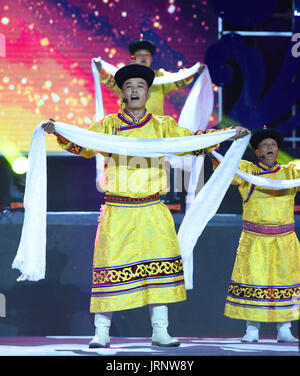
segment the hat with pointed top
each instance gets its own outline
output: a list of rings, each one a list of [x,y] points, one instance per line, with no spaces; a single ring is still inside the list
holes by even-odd
[[[144,40],[144,35],[142,34],[140,34],[140,39],[134,42],[129,45],[129,51],[132,56],[137,50],[141,50],[143,49],[148,50],[153,56],[156,50],[156,46],[151,42],[146,40]]]

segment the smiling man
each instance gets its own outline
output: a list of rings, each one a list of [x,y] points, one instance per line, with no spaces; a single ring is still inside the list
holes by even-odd
[[[95,241],[90,311],[95,313],[96,334],[89,347],[109,347],[110,340],[109,331],[113,312],[149,305],[153,330],[151,344],[159,346],[179,346],[179,341],[169,336],[167,331],[168,323],[168,303],[184,301],[186,297],[182,260],[172,215],[169,210],[160,200],[160,195],[167,186],[167,177],[165,171],[163,158],[139,158],[122,155],[122,145],[120,145],[120,154],[102,153],[106,159],[100,186],[105,193],[105,203],[102,207]],[[154,78],[154,72],[148,67],[136,64],[132,64],[119,69],[114,77],[126,107],[120,113],[108,115],[102,120],[93,124],[89,129],[90,131],[136,138],[158,138],[191,136],[192,132],[179,126],[171,116],[159,116],[147,112],[145,106],[149,95],[149,90]],[[44,131],[56,134],[61,148],[87,158],[93,157],[97,152],[76,145],[55,133],[55,124],[52,120],[43,124]],[[245,136],[249,131],[241,127],[237,127],[236,138]],[[216,131],[210,128],[209,132]],[[204,153],[201,149],[198,153]]]
[[[277,322],[277,341],[282,342],[297,342],[296,338],[290,333],[291,321],[299,320],[300,278],[300,248],[298,239],[294,231],[294,204],[295,196],[299,188],[285,189],[271,189],[252,185],[236,175],[232,184],[237,185],[243,201],[243,229],[240,239],[233,271],[229,286],[225,309],[225,315],[232,318],[246,320],[247,330],[242,342],[256,342],[259,338],[260,322]],[[278,152],[283,140],[282,135],[274,129],[265,126],[252,135],[250,142],[258,159],[258,163],[254,164],[244,160],[240,163],[239,169],[253,175],[282,180],[295,179],[300,178],[300,169],[298,164],[291,162],[287,165],[281,165],[277,163]],[[214,161],[215,167],[218,162]]]

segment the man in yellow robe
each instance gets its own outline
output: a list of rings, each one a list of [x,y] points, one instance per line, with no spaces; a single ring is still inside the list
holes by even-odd
[[[167,179],[163,159],[128,157],[122,154],[121,144],[119,155],[104,153],[105,165],[103,172],[102,188],[105,193],[105,203],[102,207],[95,241],[90,311],[95,313],[96,334],[89,347],[109,347],[109,331],[113,312],[149,305],[153,331],[151,344],[161,346],[179,346],[179,341],[169,336],[167,331],[168,323],[168,303],[185,301],[186,293],[181,256],[173,219],[169,210],[160,200],[160,193],[164,191]],[[178,126],[175,120],[169,116],[154,115],[146,111],[145,104],[150,95],[149,90],[154,78],[154,72],[149,68],[135,63],[117,70],[115,78],[126,104],[121,113],[108,115],[102,120],[95,123],[89,128],[90,131],[127,137],[144,138],[182,137],[192,135],[191,131]],[[58,143],[64,150],[91,159],[97,152],[74,144],[57,133]],[[49,121],[42,125],[46,132],[55,134],[55,122]],[[236,138],[245,136],[248,131],[238,126]],[[195,153],[204,153],[201,149]],[[216,131],[212,129],[208,132]]]
[[[247,330],[245,335],[242,339],[243,342],[256,342],[259,338],[260,322],[277,322],[278,333],[276,338],[280,342],[293,342],[297,341],[290,332],[291,320],[299,320],[300,300],[300,248],[298,239],[294,231],[294,202],[296,193],[300,188],[284,189],[272,189],[255,186],[236,175],[232,184],[237,185],[243,201],[243,230],[240,238],[235,262],[225,306],[225,315],[232,318],[246,320]],[[291,162],[285,166],[277,164],[278,151],[282,141],[282,135],[274,129],[265,127],[252,135],[250,142],[259,161],[257,164],[242,160],[238,169],[254,175],[281,180],[296,179],[300,177],[300,167],[295,163]]]

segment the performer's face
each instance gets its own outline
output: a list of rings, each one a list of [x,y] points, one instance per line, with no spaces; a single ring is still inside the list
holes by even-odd
[[[259,157],[265,156],[262,160],[262,162],[267,164],[268,165],[272,165],[277,160],[278,154],[279,151],[277,141],[272,138],[265,138],[259,143],[257,148],[255,152],[258,158]]]
[[[121,95],[122,99],[126,98],[127,100],[126,108],[129,110],[133,110],[144,109],[147,100],[150,96],[147,83],[144,79],[140,78],[132,78],[125,81],[122,88]]]
[[[144,65],[145,66],[150,67],[152,63],[152,57],[151,53],[147,50],[146,50],[140,49],[142,50],[137,50],[134,54],[134,55],[136,58],[136,64]]]

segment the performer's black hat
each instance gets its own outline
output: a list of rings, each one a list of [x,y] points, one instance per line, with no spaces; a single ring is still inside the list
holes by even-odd
[[[143,34],[140,34],[140,38],[139,40],[134,42],[129,45],[129,51],[132,56],[137,50],[139,50],[144,49],[149,51],[151,54],[153,56],[156,50],[156,47],[152,42],[144,40],[144,38]]]
[[[263,128],[258,130],[254,132],[250,140],[250,143],[254,150],[256,150],[258,146],[258,145],[262,140],[266,138],[270,138],[274,139],[277,143],[278,147],[280,147],[283,141],[283,137],[280,132],[275,129],[271,128],[267,128],[267,126],[263,126]]]
[[[152,85],[155,75],[152,69],[146,66],[137,64],[131,64],[123,67],[118,70],[115,74],[114,78],[117,85],[120,89],[122,89],[123,83],[127,80],[131,78],[140,78],[144,79],[147,83],[148,84],[148,88]]]

